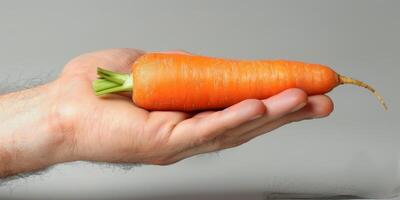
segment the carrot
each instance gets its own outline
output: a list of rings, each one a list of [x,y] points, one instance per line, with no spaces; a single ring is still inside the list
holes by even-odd
[[[346,84],[351,84],[366,88],[375,95],[386,111],[387,107],[382,97],[370,86],[360,81],[338,74],[327,66],[316,64],[309,64],[295,61],[275,60],[232,60],[200,56],[176,54],[149,53],[142,56],[132,64],[132,74],[123,74],[98,68],[99,79],[93,82],[93,87],[96,95],[101,95],[119,92],[131,92],[134,103],[140,107],[150,110],[164,110],[185,111],[208,110],[225,108],[246,99],[264,99],[277,94],[289,88],[299,88],[305,91],[308,95],[325,94],[339,85]]]

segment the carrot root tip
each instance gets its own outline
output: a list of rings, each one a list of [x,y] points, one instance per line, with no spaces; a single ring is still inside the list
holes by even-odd
[[[378,100],[383,107],[384,107],[385,111],[389,110],[385,102],[383,97],[371,86],[361,81],[354,79],[353,78],[340,75],[338,75],[339,79],[339,84],[350,84],[365,88],[373,93],[373,94]]]

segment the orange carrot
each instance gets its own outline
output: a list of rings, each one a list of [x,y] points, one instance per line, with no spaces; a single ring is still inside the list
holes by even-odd
[[[303,90],[309,95],[324,94],[341,84],[352,84],[363,87],[371,91],[378,99],[383,106],[387,109],[382,97],[370,86],[360,81],[338,74],[327,66],[316,64],[309,64],[301,62],[280,60],[259,60],[255,61],[245,60],[232,60],[191,55],[153,53],[149,53],[142,56],[132,64],[132,74],[122,74],[98,68],[99,79],[94,82],[93,86],[97,95],[101,95],[118,92],[131,91],[134,103],[140,107],[150,110],[162,110],[189,111],[218,109],[225,108],[246,99],[264,99],[277,94],[289,88],[299,88]]]

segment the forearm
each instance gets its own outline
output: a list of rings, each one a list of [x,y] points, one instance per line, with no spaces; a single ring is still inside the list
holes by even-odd
[[[57,119],[55,119],[52,111],[54,105],[51,91],[48,84],[38,87],[18,92],[8,94],[0,96],[0,177],[4,177],[20,173],[33,171],[45,168],[60,161],[63,153],[62,149],[65,141],[62,134],[57,132]]]

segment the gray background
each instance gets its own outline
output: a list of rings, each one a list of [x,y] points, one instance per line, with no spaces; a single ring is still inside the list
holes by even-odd
[[[160,199],[234,198],[263,199],[269,192],[323,194],[333,195],[350,194],[373,197],[389,197],[399,185],[398,131],[400,94],[399,90],[400,24],[400,1],[377,1],[355,0],[326,1],[322,0],[308,1],[214,1],[210,0],[194,1],[0,1],[0,88],[3,92],[46,81],[55,77],[69,59],[85,52],[108,48],[131,47],[149,50],[185,49],[197,54],[244,59],[279,58],[298,60],[327,64],[340,73],[361,79],[375,86],[385,97],[390,110],[385,113],[372,95],[366,91],[352,86],[341,87],[330,93],[335,103],[335,111],[329,118],[292,124],[261,137],[239,148],[196,157],[168,167],[143,166],[125,170],[120,167],[87,163],[72,163],[57,166],[44,174],[15,180],[0,187],[0,197],[71,197],[106,197]]]

